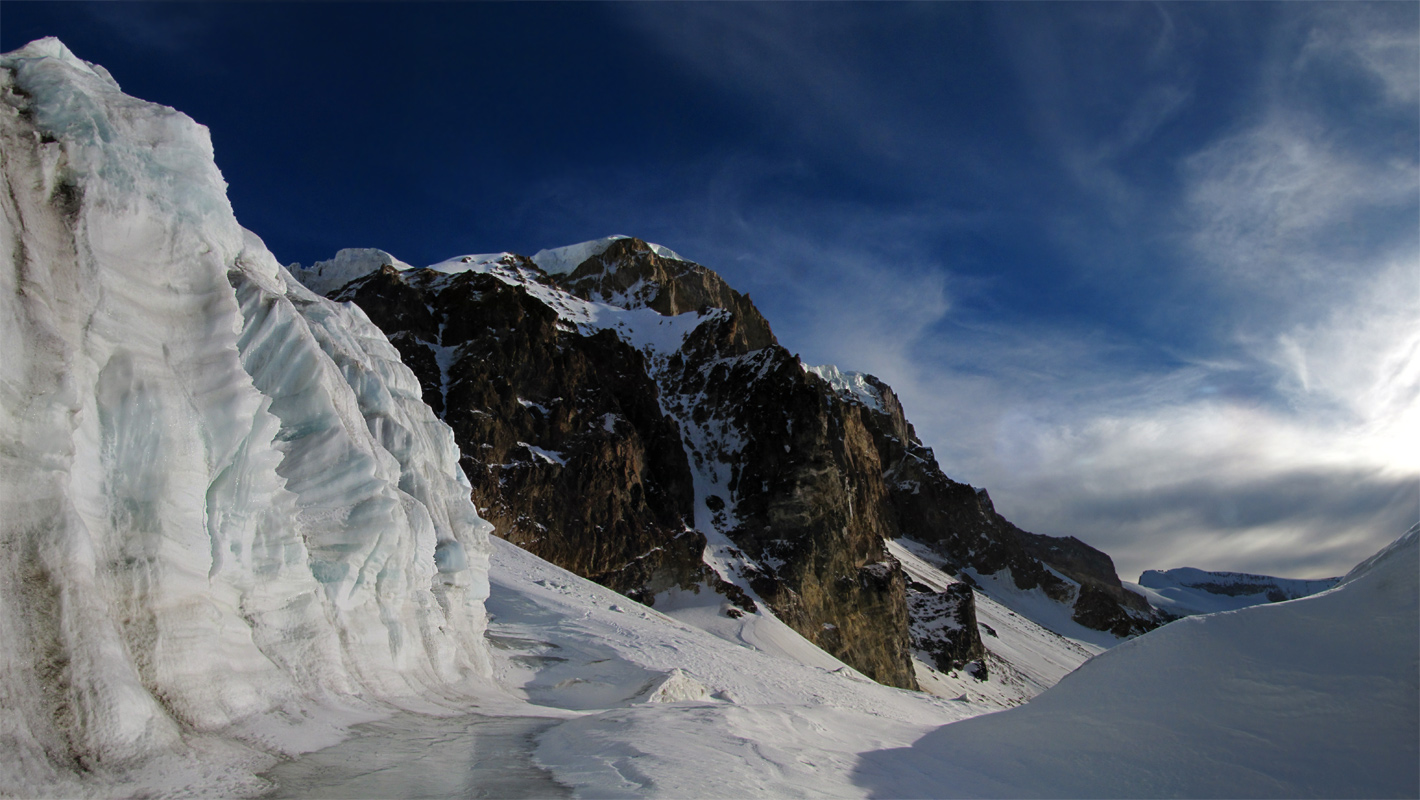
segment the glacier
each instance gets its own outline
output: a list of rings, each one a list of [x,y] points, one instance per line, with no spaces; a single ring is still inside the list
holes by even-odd
[[[155,759],[248,762],[254,751],[292,753],[322,741],[318,710],[335,706],[356,715],[387,707],[456,708],[491,670],[484,638],[489,526],[475,514],[451,433],[421,401],[418,383],[383,336],[356,307],[333,304],[297,283],[233,216],[206,130],[178,111],[125,96],[109,74],[46,38],[0,59],[0,338],[7,348],[0,365],[0,536],[6,556],[0,574],[0,794],[80,794],[79,779],[121,784],[133,765]]]

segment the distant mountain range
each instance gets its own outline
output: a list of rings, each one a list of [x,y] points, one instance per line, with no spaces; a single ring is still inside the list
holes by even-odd
[[[1340,581],[1339,577],[1313,580],[1291,579],[1245,573],[1207,571],[1191,568],[1177,568],[1163,571],[1151,570],[1143,572],[1138,583],[1130,587],[1148,599],[1153,606],[1168,616],[1179,617],[1233,610],[1253,605],[1297,599],[1330,589]]]

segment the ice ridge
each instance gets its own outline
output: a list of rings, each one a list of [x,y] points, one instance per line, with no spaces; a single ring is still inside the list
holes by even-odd
[[[475,514],[451,433],[421,401],[419,385],[390,344],[357,307],[320,298],[299,284],[233,216],[206,129],[177,111],[124,95],[112,79],[51,38],[0,57],[0,333],[7,350],[0,367],[0,699],[0,795],[82,795],[155,758],[203,758],[209,778],[226,757],[298,750],[320,739],[309,730],[316,708],[456,707],[464,686],[490,672],[484,641],[488,526]]]

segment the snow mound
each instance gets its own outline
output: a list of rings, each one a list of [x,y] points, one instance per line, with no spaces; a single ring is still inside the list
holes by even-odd
[[[546,273],[551,275],[571,273],[585,261],[602,253],[616,241],[632,237],[623,235],[614,235],[603,238],[562,247],[541,250],[530,259]],[[661,257],[682,261],[686,260],[667,247],[647,242],[651,250]]]
[[[384,250],[370,248],[346,248],[340,250],[333,259],[317,262],[308,267],[293,262],[288,268],[291,274],[310,290],[318,294],[325,295],[356,279],[378,270],[387,264],[401,270],[413,269]]]
[[[988,797],[1415,797],[1420,790],[1417,760],[1420,742],[1420,529],[1419,525],[1351,573],[1336,589],[1306,598],[1176,621],[1098,656],[1023,707],[946,726],[905,749],[868,754],[855,777],[879,796],[943,795]]]
[[[824,380],[844,399],[861,404],[881,413],[885,413],[880,392],[868,381],[864,373],[842,371],[833,365],[810,366],[806,364],[800,364],[806,372],[816,375]]]
[[[1395,541],[1371,557],[1360,563],[1340,579],[1339,585],[1349,584],[1382,567],[1386,567],[1397,562],[1406,563],[1413,567],[1418,566],[1417,561],[1420,550],[1420,523],[1417,523]]]
[[[395,705],[432,710],[460,707],[464,684],[484,680],[491,670],[484,640],[489,526],[475,515],[452,434],[421,401],[419,384],[387,340],[356,307],[326,301],[301,286],[233,216],[206,129],[174,110],[123,95],[108,74],[77,59],[56,40],[43,40],[0,58],[0,330],[7,352],[0,364],[0,717],[0,795],[72,796],[90,793],[141,794],[200,783],[217,795],[249,792],[252,764],[331,741],[345,722]]]
[[[706,686],[677,667],[672,670],[646,694],[645,703],[701,702],[712,701],[712,693]]]

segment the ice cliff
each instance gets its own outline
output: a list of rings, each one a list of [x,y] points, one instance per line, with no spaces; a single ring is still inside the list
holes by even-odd
[[[464,689],[489,671],[484,641],[488,527],[473,509],[451,432],[421,401],[419,384],[381,332],[357,308],[320,298],[299,284],[233,216],[206,129],[179,112],[124,95],[104,69],[79,60],[55,39],[44,39],[0,59],[0,525],[0,794],[76,793],[65,776],[85,773],[107,781],[156,756],[218,762],[211,745],[278,752],[318,739],[307,727],[313,710],[337,702],[430,709],[458,706]]]

